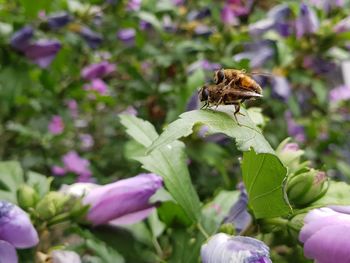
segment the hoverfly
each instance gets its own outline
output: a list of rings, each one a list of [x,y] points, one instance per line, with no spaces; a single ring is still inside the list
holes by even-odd
[[[240,104],[247,100],[254,99],[258,97],[262,97],[262,89],[259,84],[244,71],[233,69],[222,69],[215,72],[214,76],[214,80],[215,84],[211,85],[204,85],[199,91],[199,100],[205,103],[203,107],[208,107],[212,105],[217,106],[221,104],[226,105],[234,105],[235,109],[234,116],[238,123],[236,115],[240,110]]]

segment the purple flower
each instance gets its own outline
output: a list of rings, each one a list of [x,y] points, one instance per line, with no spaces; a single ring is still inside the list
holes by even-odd
[[[142,0],[129,0],[127,4],[127,10],[130,11],[136,11],[140,10],[142,2]]]
[[[79,175],[91,175],[91,171],[89,169],[90,162],[89,161],[85,159],[80,157],[75,151],[71,151],[62,157],[62,162],[63,160],[64,167],[67,172],[71,172],[75,173]]]
[[[190,74],[194,72],[198,69],[208,70],[209,71],[213,71],[217,70],[221,68],[221,66],[220,64],[211,62],[205,59],[201,59],[203,60],[198,60],[189,65],[186,70],[188,74]]]
[[[164,15],[162,19],[162,23],[163,29],[167,32],[171,33],[176,31],[177,27],[172,20],[171,16],[167,15]]]
[[[48,128],[49,132],[53,134],[53,135],[57,135],[62,133],[64,129],[64,123],[61,117],[57,115],[56,115],[54,116],[53,116],[48,126]]]
[[[350,262],[350,256],[349,252],[350,248],[349,238],[350,234],[350,217],[348,209],[341,209],[338,213],[337,206],[333,209],[329,208],[323,208],[311,210],[304,219],[304,225],[299,235],[299,239],[304,245],[304,255],[308,258],[313,259],[317,262],[321,263],[340,262]]]
[[[150,198],[158,189],[162,187],[162,178],[154,174],[141,174],[131,178],[125,179],[109,184],[92,189],[84,198],[83,202],[91,206],[87,215],[87,219],[95,225],[105,224],[109,222],[120,225],[125,224],[132,224],[140,221],[147,217],[154,209],[154,205],[149,203]]]
[[[250,60],[250,66],[253,68],[261,67],[266,61],[273,57],[274,54],[273,41],[267,40],[263,40],[254,42],[250,43],[246,43],[244,46],[245,51],[237,54],[233,56],[234,61],[239,61],[243,59],[247,59]]]
[[[71,99],[67,101],[66,104],[69,110],[71,117],[74,119],[78,117],[78,105],[76,101],[77,100]]]
[[[235,228],[236,232],[236,233],[240,233],[248,227],[252,222],[252,217],[249,212],[248,214],[247,208],[248,202],[248,196],[245,188],[243,183],[239,183],[238,188],[240,190],[240,194],[239,198],[236,203],[232,206],[227,217],[224,219],[224,223],[232,223]]]
[[[288,153],[289,152],[296,152],[300,150],[299,145],[296,143],[287,143],[287,145],[286,143],[282,149],[282,152]]]
[[[30,26],[26,26],[21,29],[15,32],[10,41],[12,47],[19,51],[25,52],[24,51],[27,46],[28,46],[31,39],[33,35],[33,28]]]
[[[26,57],[33,61],[34,63],[38,65],[42,68],[47,68],[55,57],[58,52],[61,48],[61,46],[60,42],[53,40],[46,40],[42,39],[25,47],[24,52]]]
[[[295,140],[299,142],[304,142],[305,140],[305,136],[304,127],[300,125],[297,124],[294,120],[290,111],[286,111],[285,113],[285,117],[287,124],[288,134],[293,137],[294,137]]]
[[[150,23],[146,21],[141,19],[139,23],[139,26],[140,30],[144,31],[152,28],[152,24],[150,24]]]
[[[81,148],[84,150],[88,150],[94,145],[94,141],[93,137],[89,134],[80,134],[79,137],[81,145]]]
[[[314,33],[318,30],[319,26],[319,21],[315,13],[309,6],[304,3],[302,3],[300,7],[300,13],[298,17],[295,22],[296,32],[297,39],[298,38],[300,38],[305,35]]]
[[[190,98],[187,103],[186,107],[186,111],[189,111],[198,109],[199,103],[198,96],[198,92],[196,91],[195,90],[193,94]]]
[[[124,28],[126,29],[122,29],[117,32],[117,36],[119,40],[120,40],[125,44],[129,46],[134,45],[135,38],[136,32],[134,28]]]
[[[350,16],[347,17],[336,24],[333,29],[334,32],[339,33],[350,31]]]
[[[173,0],[171,1],[173,5],[178,6],[183,5],[185,2],[185,0]]]
[[[239,25],[239,20],[237,16],[232,11],[229,5],[225,5],[221,11],[221,19],[224,24],[234,26]]]
[[[92,64],[83,68],[81,72],[81,76],[86,80],[91,80],[104,77],[114,71],[115,71],[116,67],[114,64],[110,64],[109,62],[105,61],[95,64]]]
[[[90,28],[86,27],[81,27],[79,33],[85,40],[90,47],[94,49],[96,48],[102,43],[103,39],[101,35],[100,34],[93,31]]]
[[[0,258],[2,262],[17,263],[18,261],[15,248],[29,248],[37,245],[39,241],[38,235],[30,220],[29,216],[20,208],[8,202],[4,201],[0,201]]]
[[[219,233],[209,238],[206,244],[202,245],[201,250],[201,258],[203,263],[233,262],[252,262],[268,263],[272,262],[269,257],[269,248],[261,241],[250,237],[240,236],[231,236],[223,233]]]
[[[277,96],[277,97],[282,99],[285,101],[287,101],[291,94],[291,89],[288,81],[285,77],[281,76],[273,76],[272,81],[272,87],[273,95]]]
[[[48,24],[51,29],[58,29],[68,24],[72,19],[72,17],[66,12],[62,12],[51,15],[47,19]]]
[[[191,21],[203,19],[211,15],[211,11],[210,9],[206,7],[201,10],[193,10],[188,13],[187,18],[188,21]]]
[[[196,26],[194,30],[195,35],[200,36],[209,36],[214,32],[213,29],[205,25],[201,24],[197,26]]]
[[[329,92],[329,97],[330,101],[336,103],[340,101],[350,100],[350,87],[345,85],[343,85],[338,87],[337,87],[333,89]]]
[[[51,167],[51,171],[54,175],[61,176],[65,175],[67,171],[66,172],[65,168],[55,165]]]
[[[88,91],[94,91],[98,93],[103,96],[108,94],[108,87],[104,81],[100,79],[93,79],[92,78],[91,83],[84,85],[84,89]]]
[[[323,74],[328,73],[332,71],[336,68],[336,64],[330,61],[328,61],[320,57],[314,56],[305,56],[303,59],[303,67],[304,67],[313,71],[317,74]]]

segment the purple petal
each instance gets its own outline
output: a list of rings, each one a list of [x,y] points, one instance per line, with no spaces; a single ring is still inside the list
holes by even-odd
[[[306,257],[313,259],[320,263],[350,262],[350,245],[349,241],[350,231],[350,225],[332,225],[324,227],[318,231],[311,237],[307,241],[304,246],[304,253]]]
[[[319,27],[319,22],[317,17],[314,11],[307,5],[303,3],[302,3],[300,8],[300,12],[299,16],[295,22],[296,30],[296,34],[297,38],[300,38],[305,35],[313,33],[317,31]]]
[[[38,235],[29,218],[27,214],[20,208],[8,202],[4,201],[0,201],[0,239],[4,240],[8,242],[17,248],[29,248],[34,246],[38,244],[39,240]]]
[[[27,26],[15,32],[10,41],[12,47],[18,50],[23,52],[28,45],[29,45],[29,42],[33,35],[33,29],[31,26]]]
[[[130,11],[136,11],[140,10],[142,2],[142,0],[129,0],[127,6],[127,10]]]
[[[62,157],[62,160],[64,164],[64,169],[68,172],[72,172],[78,175],[82,175],[90,177],[91,176],[91,172],[89,168],[90,162],[86,159],[82,158],[74,151],[70,151]]]
[[[285,101],[287,101],[291,94],[291,89],[289,84],[286,78],[282,76],[274,76],[272,80],[272,86],[273,94],[282,99]]]
[[[80,30],[79,34],[83,37],[89,46],[94,49],[96,48],[102,43],[103,39],[101,35],[100,34],[93,31],[90,28],[86,27],[82,27]]]
[[[54,175],[56,175],[61,176],[66,174],[66,171],[63,167],[57,166],[56,165],[52,167],[51,170]]]
[[[221,11],[221,19],[224,24],[231,25],[239,25],[239,20],[232,10],[230,8],[228,5],[225,5],[223,9]]]
[[[18,258],[16,253],[16,249],[12,245],[5,241],[1,240],[0,241],[0,262],[7,263],[16,263],[18,262]]]
[[[348,86],[342,85],[344,86],[340,86],[333,89],[329,92],[329,97],[330,101],[336,103],[340,101],[350,100],[350,87]]]
[[[112,220],[117,219],[131,213],[137,212],[153,207],[149,203],[149,199],[162,185],[162,178],[154,174],[139,174],[141,175],[126,179],[94,189],[84,198],[84,203],[92,205],[87,218],[96,225],[106,223]]]
[[[206,244],[202,245],[201,252],[201,258],[203,263],[233,262],[271,262],[269,255],[269,248],[261,241],[253,238],[240,236],[230,236],[224,233],[220,233],[211,237]]]
[[[198,97],[198,93],[199,92],[195,91],[188,101],[187,103],[186,110],[187,111],[195,110],[198,109],[199,104]]]
[[[69,23],[72,19],[72,17],[66,12],[61,12],[52,15],[48,17],[48,24],[51,29],[58,29],[64,26]]]
[[[115,71],[116,67],[114,64],[110,64],[109,62],[105,61],[102,62],[94,64],[92,64],[83,68],[81,72],[81,75],[84,79],[89,80],[95,79],[97,78],[101,78]]]
[[[31,44],[25,48],[25,56],[37,64],[42,68],[45,68],[49,66],[56,55],[61,48],[61,46],[60,42],[53,40],[40,40],[35,43]]]
[[[64,129],[64,124],[63,119],[58,115],[54,115],[56,116],[53,116],[48,126],[48,128],[49,132],[53,134],[53,135],[57,135],[62,133]]]
[[[117,32],[117,36],[119,40],[123,41],[124,43],[130,45],[128,44],[133,44],[135,39],[136,32],[134,28],[124,28],[126,29],[122,29]]]
[[[109,222],[110,224],[115,225],[127,225],[134,224],[143,220],[149,216],[155,209],[155,207],[150,207],[150,208],[132,213],[130,213],[124,216],[122,216]]]

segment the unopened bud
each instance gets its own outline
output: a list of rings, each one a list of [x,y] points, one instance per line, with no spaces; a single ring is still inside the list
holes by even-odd
[[[57,192],[50,192],[41,200],[40,200],[36,207],[36,210],[38,214],[42,219],[46,220],[62,212],[65,204],[69,199],[69,196],[65,196],[64,194]]]
[[[297,207],[303,207],[317,200],[323,196],[326,192],[328,188],[328,182],[326,173],[322,171],[314,170],[316,169],[304,168],[300,173],[294,174],[288,182],[287,187],[287,194],[290,202]]]
[[[35,206],[39,199],[39,196],[37,192],[31,187],[27,185],[23,185],[19,187],[17,191],[17,197],[18,205],[25,210],[31,207],[35,207]]]

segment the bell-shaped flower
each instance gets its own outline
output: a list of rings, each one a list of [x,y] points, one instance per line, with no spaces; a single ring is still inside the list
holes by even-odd
[[[300,7],[300,13],[298,17],[295,22],[296,31],[296,35],[298,39],[305,35],[314,33],[318,30],[319,26],[319,21],[317,17],[315,12],[307,5],[303,2]]]
[[[321,263],[350,262],[350,244],[349,240],[350,234],[350,220],[349,207],[335,207],[329,208],[323,208],[311,210],[304,219],[304,224],[299,235],[299,239],[304,245],[304,254],[307,258],[315,260],[315,262]]]
[[[25,48],[24,52],[26,57],[42,68],[47,68],[51,63],[54,58],[61,48],[61,43],[55,40],[49,40],[41,39],[43,40],[38,40],[37,42],[30,44]]]
[[[219,233],[211,237],[210,237],[206,244],[202,245],[201,250],[201,258],[203,263],[212,263],[249,262],[253,262],[268,263],[272,262],[269,257],[269,248],[261,241],[250,237],[240,236],[231,236],[223,233]]]
[[[104,61],[99,63],[89,65],[83,68],[81,72],[81,76],[86,80],[90,80],[98,78],[101,78],[115,71],[116,67],[115,65],[108,62],[108,61]]]
[[[21,29],[15,32],[11,38],[10,43],[13,48],[19,51],[21,51],[23,52],[28,45],[33,35],[33,28],[30,26],[26,26]]]
[[[30,220],[29,216],[20,208],[15,205],[5,201],[0,201],[0,256],[1,262],[17,263],[18,259],[16,253],[16,248],[29,248],[37,245],[39,241],[38,235]]]
[[[89,47],[93,48],[94,49],[96,48],[102,43],[103,39],[102,35],[93,31],[89,28],[85,26],[84,26],[80,28],[79,33],[84,40],[85,40]]]
[[[154,174],[141,174],[131,178],[125,179],[94,189],[88,193],[84,199],[84,203],[91,206],[87,216],[87,219],[95,225],[105,224],[111,221],[115,224],[131,224],[142,220],[148,216],[154,209],[154,205],[149,203],[150,198],[158,189],[162,187],[162,178]]]
[[[72,19],[72,17],[66,12],[60,12],[51,15],[48,17],[47,18],[47,22],[50,28],[53,29],[58,29],[68,24]]]

